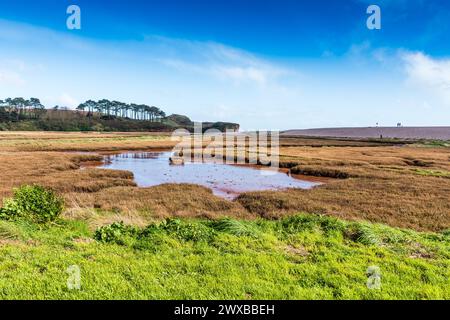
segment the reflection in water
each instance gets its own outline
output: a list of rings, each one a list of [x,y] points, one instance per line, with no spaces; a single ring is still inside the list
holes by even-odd
[[[169,165],[169,159],[172,152],[130,152],[105,156],[105,165],[101,166],[108,169],[127,170],[133,172],[137,184],[142,187],[146,187],[158,185],[165,183],[189,183],[202,185],[213,190],[214,194],[230,199],[234,198],[240,193],[250,191],[273,190],[278,190],[288,188],[296,188],[309,189],[321,183],[306,181],[294,178],[283,172],[269,172],[248,166],[227,165],[220,163],[207,162],[203,163],[191,163],[187,162],[182,166]]]
[[[110,155],[106,155],[105,157],[105,161],[108,162],[112,162],[113,159],[156,159],[160,157],[160,153],[156,152],[131,152],[129,153],[123,153]]]

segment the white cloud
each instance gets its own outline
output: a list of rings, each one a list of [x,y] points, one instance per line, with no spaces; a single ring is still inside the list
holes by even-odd
[[[411,53],[410,51],[401,55],[405,64],[405,69],[407,76],[407,80],[409,84],[420,90],[427,92],[435,97],[442,99],[446,105],[450,106],[450,59],[435,59],[420,52]]]
[[[248,52],[216,43],[208,42],[199,42],[173,39],[169,39],[158,37],[157,40],[170,45],[171,51],[173,57],[158,60],[167,66],[174,68],[180,71],[212,76],[223,81],[230,81],[237,85],[244,84],[265,85],[271,83],[276,83],[281,77],[293,74],[294,72],[277,64],[252,55]]]
[[[62,47],[69,50],[74,50],[82,52],[90,52],[96,49],[95,45],[92,41],[88,41],[80,37],[42,27],[21,23],[14,22],[0,18],[0,42],[7,43],[10,45],[22,44],[26,43],[29,48],[33,47],[36,52],[38,48],[43,48],[52,43],[58,45],[54,47]]]
[[[242,82],[248,81],[260,84],[265,84],[268,79],[268,73],[263,69],[259,69],[255,67],[250,67],[228,66],[215,66],[214,71],[218,77],[232,80],[238,84]]]
[[[255,83],[260,85],[264,85],[268,83],[275,82],[281,77],[293,73],[283,67],[279,66],[272,62],[266,61],[247,52],[224,46],[215,44],[210,48],[216,60],[212,64],[211,69],[216,76],[223,79],[229,79],[238,84],[245,82]]]

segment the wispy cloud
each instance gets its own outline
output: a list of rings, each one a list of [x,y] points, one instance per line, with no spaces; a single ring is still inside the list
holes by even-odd
[[[405,68],[408,83],[419,89],[442,98],[446,105],[450,106],[450,59],[435,59],[421,52],[407,52],[402,55],[402,57],[405,64]]]
[[[69,50],[84,51],[94,50],[95,46],[93,42],[67,33],[56,31],[43,27],[39,27],[23,23],[14,22],[0,18],[0,41],[6,43],[23,45],[25,42],[29,48],[34,48],[34,50],[46,47],[49,44],[54,44],[56,50],[62,48]]]
[[[198,42],[182,40],[176,40],[162,39],[166,43],[170,41],[172,55],[176,57],[160,59],[160,62],[179,71],[189,72],[212,76],[218,79],[226,81],[232,81],[235,85],[246,84],[266,85],[270,83],[275,83],[282,77],[294,74],[293,71],[275,63],[256,56],[248,52],[216,43],[208,42]]]
[[[161,63],[176,70],[197,75],[210,76],[223,81],[230,81],[237,85],[245,84],[264,85],[276,82],[284,76],[292,75],[294,72],[290,69],[274,62],[257,56],[249,52],[214,42],[181,39],[164,37],[156,35],[145,35],[142,41],[129,41],[119,44],[114,41],[98,41],[40,27],[12,22],[0,19],[0,41],[14,45],[27,43],[32,48],[47,50],[49,45],[57,53],[67,54],[68,58],[77,54],[108,58],[116,58],[129,59],[138,52],[146,55],[146,60]]]

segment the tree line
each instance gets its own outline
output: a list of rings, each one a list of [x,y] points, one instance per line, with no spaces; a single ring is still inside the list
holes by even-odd
[[[104,99],[97,101],[89,100],[81,104],[76,109],[82,111],[87,111],[89,115],[95,112],[105,115],[125,118],[129,118],[137,120],[145,120],[153,122],[158,121],[166,117],[166,113],[157,107],[145,105],[146,104],[135,104],[133,103],[129,104],[118,101],[110,101],[106,99]]]
[[[10,117],[14,117],[17,121],[22,117],[37,118],[45,111],[45,107],[41,103],[38,98],[34,98],[26,99],[19,97],[15,98],[7,98],[4,100],[0,100],[0,109],[8,113]]]
[[[76,109],[77,111],[86,112],[86,117],[91,117],[95,114],[111,117],[118,117],[155,122],[160,121],[167,116],[160,108],[143,104],[129,104],[117,101],[112,101],[105,99],[97,101],[89,100],[79,105]],[[15,98],[8,98],[4,100],[0,100],[0,112],[6,113],[8,118],[18,120],[25,118],[38,118],[47,111],[46,107],[42,104],[38,98],[25,99],[20,97]],[[56,105],[53,110],[68,110],[68,108],[62,108]]]

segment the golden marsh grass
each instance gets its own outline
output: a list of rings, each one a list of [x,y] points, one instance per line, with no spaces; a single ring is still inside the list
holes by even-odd
[[[95,152],[126,150],[147,150],[173,147],[175,143],[166,134],[118,133],[35,133],[9,132],[0,134],[0,159],[1,167],[0,198],[10,196],[12,188],[25,184],[41,184],[52,188],[64,195],[67,201],[66,215],[74,217],[97,211],[94,224],[118,220],[122,216],[138,224],[160,217],[175,216],[217,217],[224,216],[251,218],[259,216],[274,218],[302,211],[336,216],[346,219],[366,220],[419,230],[441,230],[450,228],[450,180],[447,175],[450,171],[450,149],[412,145],[382,146],[367,142],[355,141],[350,147],[347,140],[341,144],[335,141],[323,140],[323,147],[318,147],[318,139],[299,138],[295,141],[291,138],[281,140],[281,165],[294,171],[315,175],[328,175],[332,172],[340,172],[348,175],[347,179],[333,179],[323,185],[310,190],[297,190],[253,192],[243,194],[234,201],[228,201],[213,195],[210,190],[199,186],[170,184],[147,188],[136,188],[131,172],[106,170],[88,166],[80,170],[83,163],[102,160]],[[90,152],[80,154],[74,151]],[[113,213],[103,215],[97,212]]]

